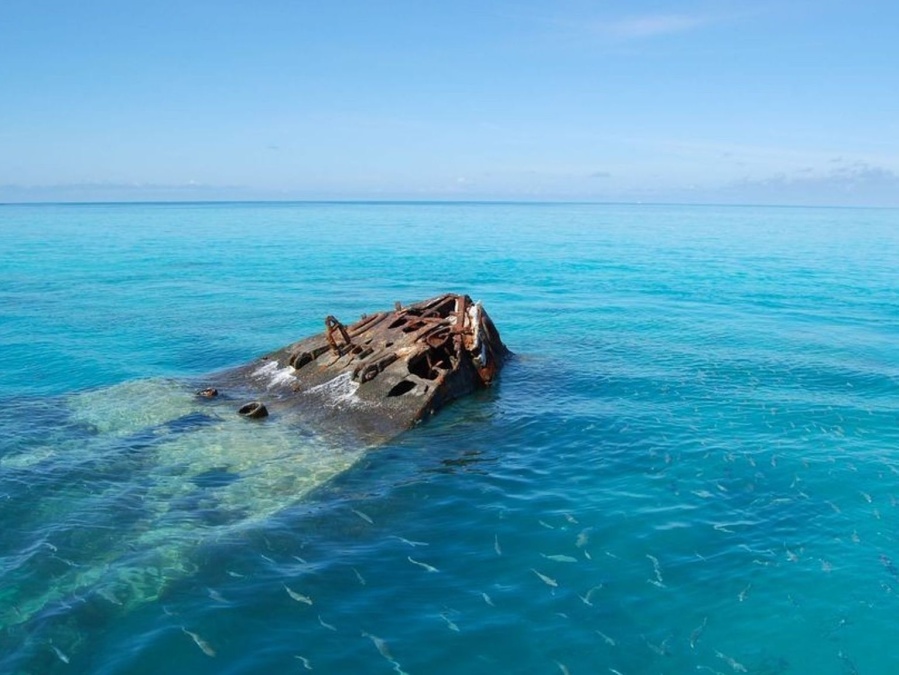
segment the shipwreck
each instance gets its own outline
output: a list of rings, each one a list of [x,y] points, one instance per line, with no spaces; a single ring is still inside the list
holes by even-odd
[[[480,303],[462,294],[448,294],[368,315],[349,325],[327,315],[324,331],[274,351],[248,365],[223,373],[197,395],[207,398],[242,397],[237,411],[247,418],[262,419],[285,408],[301,406],[309,420],[333,431],[351,431],[371,439],[385,439],[431,416],[450,401],[492,385],[510,353],[490,317]]]

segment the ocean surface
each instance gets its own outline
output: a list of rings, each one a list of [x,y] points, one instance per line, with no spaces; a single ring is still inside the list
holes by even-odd
[[[391,673],[465,675],[480,673],[643,674],[725,673],[886,675],[899,672],[899,267],[899,210],[560,204],[231,203],[0,206],[0,674]],[[206,377],[321,330],[328,313],[343,320],[451,291],[481,299],[514,355],[494,387],[451,405],[429,421],[376,448],[310,431],[298,417],[251,422],[193,396]]]

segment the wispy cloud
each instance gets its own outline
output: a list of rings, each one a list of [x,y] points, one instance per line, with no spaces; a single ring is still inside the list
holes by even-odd
[[[564,28],[570,35],[588,36],[610,43],[624,43],[637,42],[693,33],[718,27],[749,22],[764,16],[770,17],[776,10],[776,5],[760,0],[751,6],[731,0],[720,0],[713,2],[695,0],[680,3],[681,7],[676,11],[649,11],[625,12],[598,9],[579,15],[557,15],[553,22],[557,28]]]
[[[631,16],[613,20],[596,22],[592,27],[595,32],[603,36],[619,40],[631,40],[644,39],[692,31],[711,23],[715,20],[710,16],[702,14],[647,14]]]

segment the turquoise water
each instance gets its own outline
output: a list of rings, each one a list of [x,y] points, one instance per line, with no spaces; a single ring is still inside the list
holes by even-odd
[[[0,673],[571,673],[896,673],[899,664],[891,642],[899,627],[899,283],[899,210],[519,204],[180,204],[1,206],[0,226]],[[239,364],[321,329],[327,313],[344,320],[451,290],[480,298],[515,355],[495,388],[455,403],[427,423],[376,449],[315,434],[297,417],[249,422],[191,396],[205,374]]]

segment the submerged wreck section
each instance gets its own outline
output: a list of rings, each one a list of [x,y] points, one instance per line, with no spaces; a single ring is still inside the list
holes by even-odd
[[[393,310],[363,316],[356,322],[346,326],[333,316],[326,317],[324,332],[292,344],[265,356],[238,372],[264,394],[258,403],[276,409],[280,406],[296,404],[304,406],[311,416],[338,428],[359,430],[366,435],[389,436],[409,427],[440,409],[447,402],[492,384],[509,353],[495,326],[483,307],[466,295],[446,294],[402,307],[398,302]]]

